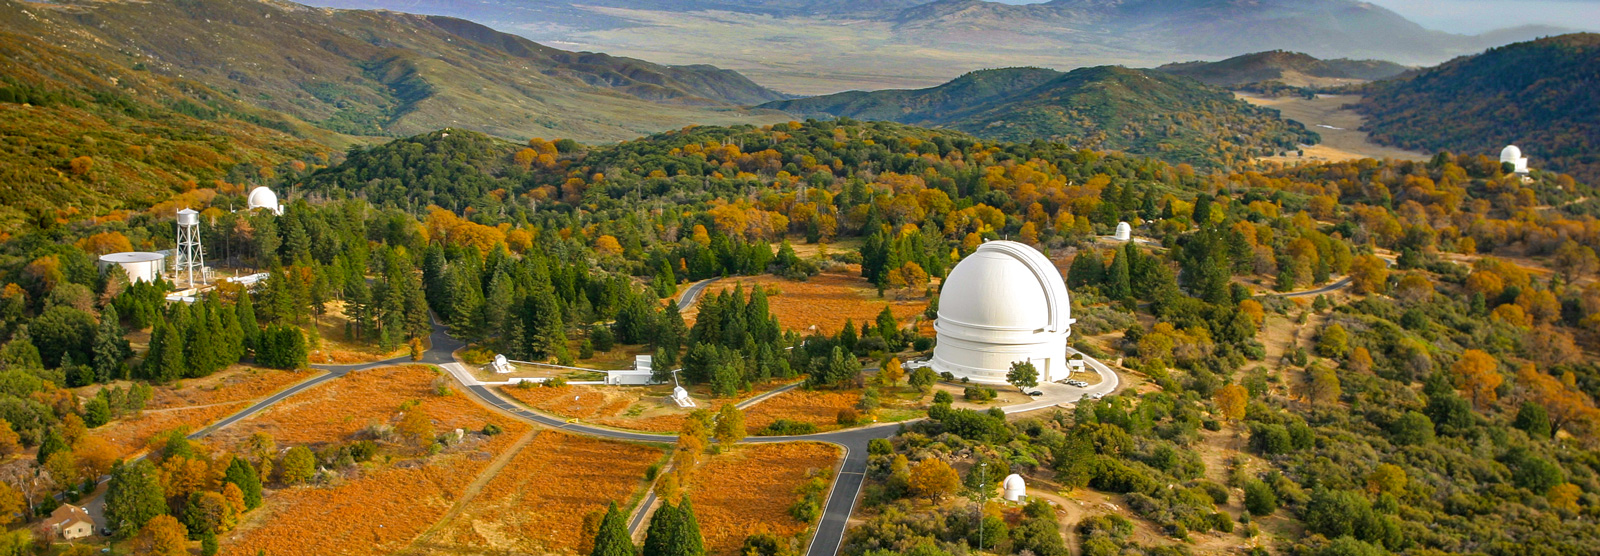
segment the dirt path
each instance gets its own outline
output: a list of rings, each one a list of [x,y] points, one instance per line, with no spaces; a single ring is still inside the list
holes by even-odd
[[[491,480],[495,478],[512,459],[542,431],[538,429],[534,429],[522,436],[479,474],[477,478],[464,489],[461,496],[443,516],[402,550],[396,551],[396,555],[411,553],[412,549],[420,544],[424,544],[442,529],[455,520]]]

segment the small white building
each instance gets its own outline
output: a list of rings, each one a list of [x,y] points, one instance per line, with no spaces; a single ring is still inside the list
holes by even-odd
[[[261,186],[252,190],[247,197],[247,210],[265,209],[270,211],[277,215],[282,215],[284,211],[284,206],[279,203],[276,195],[269,187]]]
[[[1131,225],[1127,222],[1119,222],[1115,230],[1113,237],[1114,240],[1125,242],[1131,240]]]
[[[696,403],[690,396],[686,389],[680,385],[674,387],[672,398],[677,405],[682,408],[689,408],[696,407]]]
[[[1508,163],[1512,164],[1514,173],[1519,174],[1529,174],[1528,162],[1528,158],[1523,156],[1519,148],[1514,145],[1508,145],[1502,150],[1499,161],[1503,164]]]
[[[1003,498],[1008,501],[1015,502],[1021,502],[1026,496],[1026,486],[1025,481],[1019,474],[1010,474],[1002,481]]]
[[[515,367],[511,365],[507,358],[502,354],[497,354],[491,363],[491,367],[495,373],[502,374],[508,374],[515,371]]]
[[[152,283],[161,278],[165,268],[165,255],[153,252],[121,252],[102,255],[99,260],[100,266],[105,267],[118,267],[126,273],[130,283],[142,281]]]
[[[605,383],[609,385],[648,385],[654,383],[653,362],[653,355],[636,355],[633,369],[604,371],[607,375]]]
[[[1007,241],[992,241],[982,245],[952,269],[942,289],[935,328],[937,339],[931,366],[936,371],[982,384],[1005,384],[1010,367],[1016,362],[1031,362],[1038,371],[1040,382],[1054,382],[1068,377],[1067,342],[1072,322],[1068,293],[1060,272],[1041,252],[1024,244]]]

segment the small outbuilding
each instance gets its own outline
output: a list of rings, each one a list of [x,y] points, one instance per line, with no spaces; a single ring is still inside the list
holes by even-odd
[[[1025,481],[1019,474],[1010,474],[1002,481],[1003,497],[1006,501],[1017,502],[1021,502],[1026,496],[1026,486]]]
[[[491,364],[493,371],[499,374],[506,374],[514,372],[515,368],[510,363],[506,357],[502,354],[497,354],[494,358]]]
[[[37,526],[40,531],[49,535],[69,541],[88,537],[94,534],[94,523],[92,517],[81,507],[68,504],[62,504],[49,517]]]

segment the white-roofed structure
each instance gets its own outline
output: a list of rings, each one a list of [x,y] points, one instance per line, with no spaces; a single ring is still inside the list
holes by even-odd
[[[1026,487],[1025,480],[1019,474],[1010,474],[1002,481],[1002,495],[1005,500],[1013,502],[1018,502],[1022,500],[1026,497]]]
[[[1127,222],[1119,222],[1114,232],[1113,239],[1120,241],[1127,241],[1131,240],[1131,225]]]
[[[1501,151],[1500,160],[1501,164],[1508,163],[1512,164],[1514,173],[1519,174],[1526,174],[1529,172],[1528,165],[1528,158],[1523,156],[1519,148],[1514,145],[1508,145]]]
[[[130,283],[142,281],[152,283],[161,278],[163,274],[165,265],[165,255],[153,252],[122,252],[104,255],[100,257],[99,262],[102,267],[115,266],[120,267],[126,274]]]
[[[282,215],[284,211],[284,207],[280,204],[277,195],[269,188],[264,186],[260,186],[253,189],[249,194],[247,200],[247,209],[251,210],[260,209],[267,209],[278,215]]]
[[[1060,273],[1042,253],[1022,243],[1006,241],[992,241],[982,245],[952,270],[943,285],[935,327],[937,338],[932,365],[935,371],[986,384],[1005,384],[1008,371],[1014,362],[1031,362],[1039,373],[1039,382],[1053,382],[1069,376],[1066,342],[1072,322],[1068,293]]]

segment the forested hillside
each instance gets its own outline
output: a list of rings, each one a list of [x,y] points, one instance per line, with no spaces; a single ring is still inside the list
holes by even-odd
[[[959,130],[987,139],[1018,142],[1036,140],[1060,142],[1079,148],[1124,151],[1199,166],[1235,164],[1319,141],[1316,135],[1297,123],[1280,120],[1276,113],[1235,99],[1225,91],[1190,80],[1154,71],[1105,66],[1063,73],[1037,68],[1012,68],[974,72],[938,87],[909,91],[850,92],[762,105],[802,115],[878,119]]]
[[[0,250],[0,459],[0,498],[25,522],[86,494],[109,471],[105,510],[117,537],[295,555],[301,544],[250,535],[272,529],[372,556],[383,550],[304,510],[423,490],[435,480],[400,480],[427,469],[462,485],[496,448],[520,433],[429,370],[363,393],[383,403],[360,418],[275,420],[280,440],[239,430],[234,441],[187,442],[180,426],[148,428],[128,452],[108,449],[152,397],[244,367],[300,368],[331,342],[380,354],[421,352],[434,313],[473,357],[502,352],[516,359],[579,365],[622,345],[715,399],[738,399],[775,380],[804,380],[802,393],[852,396],[836,425],[927,415],[889,441],[872,443],[865,490],[841,551],[848,556],[993,554],[1067,556],[1063,532],[1086,554],[1186,554],[1223,546],[1281,555],[1584,554],[1599,541],[1600,364],[1600,257],[1593,185],[1548,172],[1521,179],[1487,156],[1441,154],[1426,162],[1368,160],[1244,171],[1214,170],[1043,141],[997,142],[955,131],[843,118],[762,126],[694,126],[603,147],[540,139],[516,143],[453,128],[350,151],[327,167],[297,171],[293,159],[168,196],[202,210],[202,231],[217,268],[271,273],[255,291],[225,285],[194,304],[164,303],[165,285],[135,284],[93,265],[94,255],[135,245],[170,248],[171,220],[142,213],[103,213],[16,227]],[[994,391],[940,379],[928,369],[898,374],[898,361],[929,355],[942,277],[983,242],[1004,237],[1038,247],[1062,267],[1073,293],[1074,347],[1117,366],[1130,387],[1101,400],[1020,416],[976,410]],[[871,283],[887,299],[921,299],[928,310],[822,330],[780,324],[770,300],[826,273]],[[400,530],[383,547],[412,542],[451,506],[395,502],[360,523]],[[690,281],[719,276],[771,277],[774,288],[736,288],[701,298],[692,321],[664,299]],[[969,470],[1024,473],[1040,501],[975,511],[991,481]],[[710,454],[705,415],[685,419],[674,469]],[[229,212],[256,183],[287,192],[287,212]],[[805,539],[739,528],[743,553],[775,556]],[[828,480],[807,475],[808,486],[776,495],[811,518]],[[1163,247],[1101,240],[1123,220]],[[1350,287],[1298,300],[1271,295],[1332,284],[1347,275]],[[708,487],[675,478],[657,494],[693,493],[698,508]],[[379,377],[361,371],[329,383],[353,388]],[[20,528],[0,540],[21,547],[30,533]],[[761,431],[780,435],[803,426],[779,422]],[[114,463],[148,446],[146,462]],[[587,501],[574,512],[593,515],[606,504]],[[730,403],[719,424],[743,418]]]
[[[196,0],[177,2],[124,3],[72,2],[44,4],[0,3],[0,30],[42,39],[69,51],[100,57],[100,64],[202,84],[234,101],[283,114],[282,119],[308,123],[323,130],[352,135],[409,135],[454,125],[521,140],[534,135],[559,135],[594,141],[619,140],[690,123],[760,121],[735,106],[785,98],[734,73],[705,66],[672,67],[602,54],[561,51],[463,20],[381,11],[334,11],[273,0]],[[31,71],[48,74],[50,68],[13,64],[5,72]]]
[[[1365,127],[1376,141],[1416,150],[1466,152],[1498,152],[1504,145],[1517,144],[1530,159],[1530,166],[1569,173],[1589,181],[1600,179],[1600,112],[1593,108],[1600,105],[1600,34],[1585,33],[1564,35],[1492,49],[1479,55],[1461,58],[1399,79],[1372,84],[1357,109],[1370,118]]]
[[[1188,62],[1163,65],[1155,70],[1193,78],[1208,84],[1229,88],[1237,88],[1271,82],[1293,87],[1331,86],[1384,79],[1398,75],[1407,70],[1405,66],[1381,60],[1362,60],[1340,59],[1322,60],[1302,53],[1279,50],[1242,55],[1214,62]]]

